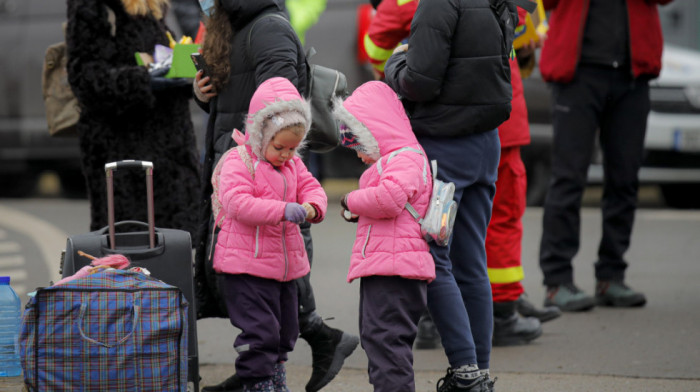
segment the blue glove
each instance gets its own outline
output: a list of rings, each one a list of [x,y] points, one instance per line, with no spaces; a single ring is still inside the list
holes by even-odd
[[[286,204],[284,214],[284,218],[288,221],[298,224],[303,223],[306,219],[307,212],[304,207],[297,203],[292,202]]]

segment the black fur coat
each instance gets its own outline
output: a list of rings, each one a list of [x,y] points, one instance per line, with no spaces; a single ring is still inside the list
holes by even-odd
[[[166,27],[163,20],[165,0],[68,0],[68,20],[66,34],[69,82],[80,103],[81,117],[78,125],[83,171],[87,181],[91,213],[91,231],[107,225],[106,186],[104,164],[110,162],[128,159],[152,161],[154,166],[155,223],[157,227],[183,229],[194,235],[197,218],[197,201],[200,183],[200,165],[188,103],[192,93],[191,85],[176,87],[155,91],[150,87],[150,77],[146,68],[135,64],[135,52],[152,52],[156,44],[167,45]],[[114,173],[116,221],[127,220],[147,221],[145,181],[143,172],[121,170]],[[106,6],[114,12],[115,24],[110,23]]]

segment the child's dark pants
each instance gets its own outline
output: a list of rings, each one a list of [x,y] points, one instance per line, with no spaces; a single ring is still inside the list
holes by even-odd
[[[368,370],[370,382],[374,387],[374,392],[415,392],[412,346],[417,333],[417,323],[426,308],[427,296],[427,282],[394,276],[373,276],[361,278],[360,293],[360,326],[361,344],[368,357]]]
[[[224,294],[230,320],[233,325],[241,330],[234,343],[234,347],[239,354],[236,360],[236,372],[244,384],[250,384],[273,376],[275,364],[287,360],[287,353],[293,350],[299,333],[297,289],[295,281],[283,282],[247,275],[235,275],[225,274],[224,279]]]

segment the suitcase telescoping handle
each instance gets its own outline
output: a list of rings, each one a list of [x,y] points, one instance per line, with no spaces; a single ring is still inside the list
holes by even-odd
[[[107,191],[108,217],[110,248],[115,250],[115,229],[114,206],[114,195],[113,172],[119,169],[135,169],[140,168],[144,170],[146,175],[147,199],[149,239],[150,248],[155,248],[155,242],[154,207],[153,184],[153,163],[148,161],[124,160],[123,161],[113,162],[105,164]]]

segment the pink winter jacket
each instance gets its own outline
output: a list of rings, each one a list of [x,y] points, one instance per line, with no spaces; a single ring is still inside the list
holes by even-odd
[[[247,274],[279,281],[290,281],[306,275],[310,269],[308,258],[299,226],[283,219],[286,203],[293,202],[301,203],[308,202],[316,208],[318,215],[312,223],[320,222],[324,218],[327,207],[327,197],[319,182],[312,176],[298,156],[288,161],[281,168],[276,168],[264,159],[263,151],[278,129],[273,126],[264,126],[275,122],[274,114],[282,111],[295,110],[303,114],[310,125],[310,109],[290,82],[283,78],[272,78],[261,84],[251,100],[245,136],[234,130],[236,142],[245,143],[254,168],[254,180],[237,150],[228,154],[221,170],[219,194],[225,216],[217,241],[213,264],[216,272],[232,274]]]
[[[347,281],[351,281],[357,278],[369,276],[399,276],[411,279],[432,281],[435,277],[435,266],[427,243],[422,237],[419,224],[405,208],[406,201],[410,203],[422,217],[428,208],[432,187],[432,180],[425,153],[413,133],[403,107],[393,90],[385,83],[373,81],[360,85],[342,105],[335,104],[335,116],[350,129],[370,157],[381,160],[381,175],[376,162],[361,175],[359,189],[348,194],[346,200],[348,208],[354,215],[359,215],[356,237],[353,247]],[[395,155],[387,162],[391,153],[405,147],[409,147],[423,152],[403,151]]]

